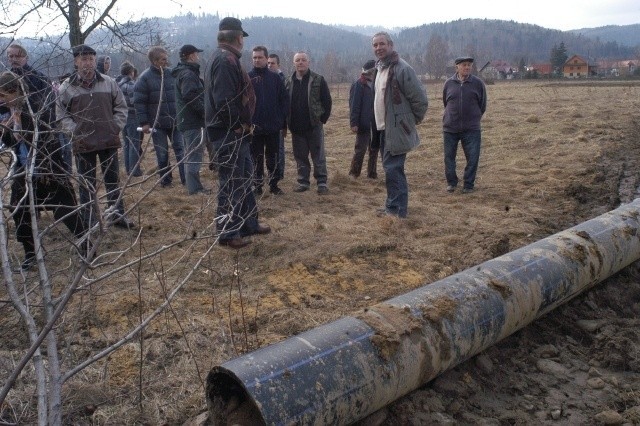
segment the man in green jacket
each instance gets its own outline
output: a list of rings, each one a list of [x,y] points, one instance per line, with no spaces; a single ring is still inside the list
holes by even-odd
[[[427,93],[412,67],[395,52],[392,39],[387,32],[379,32],[372,37],[373,52],[378,59],[376,65],[374,111],[376,126],[380,134],[380,141],[387,194],[385,206],[377,212],[382,216],[389,215],[406,219],[408,212],[408,185],[405,173],[406,154],[420,144],[416,127],[425,117],[428,106]]]
[[[292,136],[293,153],[297,165],[298,185],[293,192],[304,192],[310,188],[310,177],[311,165],[309,159],[313,162],[314,174],[318,186],[317,191],[319,195],[328,194],[326,158],[324,144],[324,131],[323,126],[329,118],[332,106],[332,100],[325,78],[309,69],[309,56],[304,52],[297,52],[293,59],[295,71],[286,81],[286,87],[290,97],[290,106],[288,123]]]

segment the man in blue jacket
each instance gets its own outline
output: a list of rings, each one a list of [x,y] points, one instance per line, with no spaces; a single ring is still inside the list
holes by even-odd
[[[269,176],[268,181],[271,194],[280,195],[284,193],[277,185],[282,176],[278,169],[278,164],[280,131],[286,127],[286,116],[288,109],[289,101],[283,81],[276,73],[270,71],[267,67],[268,52],[266,46],[255,46],[252,51],[253,68],[249,73],[256,97],[256,107],[252,121],[254,128],[251,144],[252,157],[254,162],[254,190],[257,195],[261,195],[264,178],[264,168],[265,158]]]
[[[461,143],[467,162],[464,172],[462,193],[469,193],[473,192],[479,160],[481,141],[481,128],[480,121],[486,109],[487,99],[485,86],[481,79],[471,74],[473,61],[473,57],[460,57],[455,60],[456,68],[456,73],[446,81],[443,90],[443,101],[444,105],[443,128],[445,175],[448,185],[446,190],[450,193],[454,192],[458,182],[458,177],[456,173],[456,155],[459,141]]]
[[[204,145],[203,141],[204,113],[204,83],[200,77],[199,54],[201,50],[192,45],[188,44],[181,47],[179,52],[180,58],[179,64],[171,71],[176,83],[177,128],[183,134],[186,152],[185,159],[185,169],[186,185],[189,195],[194,195],[200,193],[209,194],[210,190],[204,188],[200,179],[200,170],[203,158]]]
[[[144,134],[151,134],[156,154],[161,187],[168,187],[172,185],[172,169],[170,164],[168,146],[168,139],[172,140],[172,145],[178,165],[180,180],[183,186],[186,182],[183,160],[184,152],[183,137],[176,125],[175,82],[168,67],[168,53],[162,46],[152,46],[147,53],[150,65],[139,77],[134,88],[134,104],[138,121]]]

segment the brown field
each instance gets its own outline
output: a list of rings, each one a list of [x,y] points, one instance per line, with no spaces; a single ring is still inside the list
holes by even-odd
[[[385,198],[384,174],[379,163],[379,180],[349,178],[348,173],[355,137],[349,130],[347,104],[348,86],[332,87],[335,108],[325,129],[330,195],[319,197],[315,191],[294,194],[295,168],[288,139],[283,197],[265,195],[259,200],[260,218],[274,229],[270,235],[254,237],[251,246],[236,252],[215,245],[214,226],[215,196],[189,197],[181,185],[160,190],[153,173],[155,158],[150,146],[145,159],[146,176],[128,182],[125,199],[139,230],[109,229],[102,241],[94,268],[87,272],[69,310],[57,327],[64,368],[69,368],[116,342],[178,289],[169,306],[135,339],[77,374],[65,385],[66,422],[76,424],[181,424],[206,409],[203,384],[210,368],[243,353],[273,343],[438,280],[587,220],[636,198],[640,175],[640,82],[564,82],[501,82],[488,86],[489,104],[483,123],[483,143],[475,193],[446,193],[442,157],[442,82],[427,84],[430,105],[426,121],[419,126],[423,144],[408,156],[409,216],[406,220],[375,217]],[[640,273],[637,264],[376,414],[362,424],[599,424],[611,409],[629,424],[640,424]],[[26,339],[3,285],[0,289],[0,384],[26,346]],[[28,367],[2,408],[3,418],[22,424],[34,423],[33,374]],[[64,283],[78,266],[62,236],[45,239],[48,263],[57,282]],[[570,377],[602,377],[603,388],[536,369],[537,359],[550,356],[571,372]],[[602,319],[606,325],[587,333],[575,323],[580,319]],[[11,222],[9,250],[15,257],[23,256],[14,241]],[[203,182],[215,188],[215,176],[203,166]],[[35,271],[24,277],[14,274],[18,282],[34,283]],[[459,175],[465,162],[459,149]]]

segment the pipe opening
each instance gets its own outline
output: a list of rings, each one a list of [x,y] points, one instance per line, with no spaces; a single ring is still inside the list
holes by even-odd
[[[206,398],[209,411],[209,422],[213,425],[237,425],[241,426],[260,425],[265,425],[266,423],[261,413],[256,404],[244,387],[241,381],[231,373],[222,369],[218,368],[211,371],[207,378]]]

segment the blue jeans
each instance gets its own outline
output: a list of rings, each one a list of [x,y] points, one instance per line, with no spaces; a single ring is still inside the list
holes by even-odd
[[[97,212],[94,211],[94,206],[97,202],[97,193],[100,187],[103,183],[106,190],[108,205],[115,206],[117,212],[124,215],[124,205],[120,196],[118,151],[114,148],[113,148],[84,153],[76,154],[76,165],[79,176],[79,196],[82,207],[84,220],[89,227],[97,221]],[[103,177],[103,182],[97,182],[96,178],[97,162],[99,161]]]
[[[385,181],[387,192],[387,197],[385,203],[385,208],[388,213],[395,215],[401,218],[406,218],[408,213],[408,184],[404,170],[406,158],[406,154],[395,155],[391,155],[389,151],[384,150],[385,140],[385,134],[383,130],[380,134],[380,148],[383,153],[382,162],[383,168],[385,172]]]
[[[253,168],[250,146],[250,137],[247,133],[244,137],[230,130],[223,139],[214,141],[214,147],[216,151],[216,160],[218,167],[218,185],[216,219],[216,225],[220,240],[228,240],[254,234],[258,224],[258,212],[255,197],[252,190]]]
[[[137,131],[137,125],[134,123],[130,124],[126,124],[123,130],[123,142],[124,140],[123,153],[126,173],[134,176],[141,176],[142,174],[139,166],[141,150],[142,133]]]
[[[185,167],[186,186],[189,194],[194,194],[204,189],[200,179],[200,171],[203,158],[204,145],[202,142],[202,128],[197,129],[191,129],[183,131],[186,152],[185,157]]]
[[[183,136],[176,128],[168,129],[156,128],[152,134],[152,138],[157,159],[158,169],[158,174],[161,179],[161,184],[166,185],[172,183],[172,171],[169,158],[168,145],[168,140],[172,140],[172,146],[178,165],[180,180],[182,184],[186,183],[183,159],[184,155],[184,149]]]
[[[58,132],[58,140],[60,144],[62,157],[64,163],[63,166],[66,172],[70,174],[72,173],[72,169],[73,155],[72,151],[71,140],[62,132]]]
[[[313,164],[313,175],[319,187],[327,185],[327,172],[326,159],[324,145],[324,134],[323,125],[320,124],[305,132],[301,133],[292,133],[292,142],[293,152],[297,165],[297,181],[300,186],[309,187],[310,183],[311,164],[309,158],[310,157]]]
[[[443,132],[444,148],[445,177],[449,186],[457,186],[459,180],[456,171],[456,158],[458,143],[460,140],[466,160],[463,178],[464,188],[473,189],[479,162],[481,143],[481,130],[475,130],[457,133]]]

